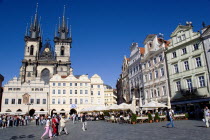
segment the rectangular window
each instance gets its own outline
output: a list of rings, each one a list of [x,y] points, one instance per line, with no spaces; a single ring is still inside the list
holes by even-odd
[[[197,43],[192,46],[194,46],[194,50],[198,50],[199,48]]]
[[[89,103],[88,102],[88,99],[85,99],[85,104]]]
[[[91,103],[93,103],[94,99],[95,98],[91,98]]]
[[[187,70],[185,71],[189,70],[189,65],[188,61],[184,61],[185,70]]]
[[[63,90],[63,94],[66,94],[66,90]]]
[[[66,86],[66,83],[63,83],[63,86]]]
[[[153,98],[153,90],[150,90],[150,97]]]
[[[162,61],[163,60],[162,55],[159,55],[159,61]]]
[[[172,58],[176,58],[177,57],[176,52],[173,52],[172,54]]]
[[[151,81],[152,79],[152,73],[149,73],[149,77]]]
[[[85,94],[88,94],[88,90],[85,90]]]
[[[158,78],[158,70],[155,70],[155,78]]]
[[[85,82],[85,86],[88,86],[87,82],[86,84]]]
[[[9,100],[10,99],[5,99],[5,104],[8,104]]]
[[[70,94],[72,94],[72,90],[70,90]]]
[[[8,91],[12,91],[12,88],[8,88]]]
[[[204,76],[199,76],[199,81],[200,87],[205,87],[205,83]]]
[[[61,94],[61,90],[58,90],[58,94]]]
[[[36,102],[36,104],[40,104],[40,99],[37,99]]]
[[[91,91],[91,95],[93,95],[93,91]]]
[[[80,86],[83,86],[83,83],[80,83]]]
[[[33,104],[34,104],[34,99],[30,99],[30,103]]]
[[[46,104],[46,99],[43,99],[43,104]]]
[[[191,79],[188,79],[186,80],[187,82],[188,89],[192,89],[192,83]]]
[[[181,83],[182,82],[178,81],[176,83],[176,90],[179,91],[181,90]]]
[[[72,83],[70,83],[70,86],[72,86]]]
[[[80,90],[80,94],[83,94],[83,90]]]
[[[157,90],[157,96],[160,96],[160,92],[158,87]]]
[[[164,68],[161,68],[161,76],[164,76]]]
[[[75,99],[75,104],[77,104],[77,99]]]
[[[100,88],[100,85],[97,85],[97,88]]]
[[[201,62],[201,58],[199,57],[197,57],[196,60],[197,67],[201,67],[202,66]]]
[[[152,62],[148,61],[148,67],[151,67],[151,63]]]
[[[52,104],[55,104],[55,99],[52,99]]]
[[[55,94],[55,90],[53,90],[53,94]]]
[[[58,86],[61,86],[61,83],[58,83]]]
[[[183,48],[182,50],[182,54],[187,54],[187,52],[186,48]]]
[[[18,104],[21,104],[21,101],[23,100],[19,99],[18,100]]]
[[[174,71],[175,73],[179,73],[178,66],[178,64],[175,64],[174,67]]]
[[[162,88],[163,94],[164,97],[166,94],[166,87],[164,85]]]
[[[178,35],[177,40],[179,42],[182,40],[180,35],[179,37]]]
[[[32,91],[34,91],[34,88],[32,88]]]
[[[53,83],[53,86],[55,86],[55,83]]]
[[[70,104],[72,104],[72,99],[70,99]]]
[[[77,83],[75,83],[75,86],[77,86]]]
[[[147,82],[147,75],[145,75],[145,82]]]
[[[80,104],[83,104],[83,99],[80,99]]]
[[[93,88],[93,85],[91,85],[91,88]]]
[[[186,38],[185,34],[182,35],[182,40],[185,40]]]
[[[58,97],[58,104],[60,104],[60,99]]]
[[[100,91],[98,91],[98,95],[100,95]]]
[[[77,94],[77,90],[75,90],[75,94]]]
[[[155,57],[153,60],[155,65],[157,62]]]
[[[66,101],[64,97],[63,100],[63,104],[66,104]]]

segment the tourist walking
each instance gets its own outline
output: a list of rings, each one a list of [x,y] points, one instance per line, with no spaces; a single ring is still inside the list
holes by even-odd
[[[58,125],[58,121],[55,114],[54,116],[53,114],[52,125],[53,131],[53,135],[54,137],[59,135],[57,135],[58,129],[57,130],[58,126],[57,128]]]
[[[204,110],[204,117],[206,125],[206,129],[207,128],[209,127],[209,123],[210,115],[209,117],[210,111],[207,106],[206,106]]]
[[[36,121],[36,125],[39,125],[39,116],[36,115],[35,118]]]
[[[169,125],[172,125],[172,128],[174,128],[173,113],[171,109],[170,108],[167,112],[167,118],[170,122],[166,125],[168,129]]]
[[[81,119],[82,123],[83,127],[82,125],[82,130],[85,131],[87,130],[87,125],[85,113],[84,112]]]
[[[73,113],[72,117],[73,121],[74,124],[75,122],[76,116],[77,115]]]
[[[63,118],[66,116],[62,116],[60,122],[60,128],[59,135],[61,135],[61,132],[64,130],[67,136],[68,134],[66,126],[66,120]]]
[[[44,136],[48,133],[49,133],[50,140],[52,137],[51,125],[50,121],[51,117],[49,116],[46,122],[45,131],[43,135],[41,137],[42,140]]]

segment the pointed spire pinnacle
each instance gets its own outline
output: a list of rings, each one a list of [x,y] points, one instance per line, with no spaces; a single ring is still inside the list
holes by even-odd
[[[71,24],[70,27],[70,39],[72,37],[72,33]]]
[[[25,36],[28,36],[28,22],[26,28]]]
[[[57,34],[56,29],[57,25],[56,23],[55,28],[54,38],[55,36],[56,38]]]
[[[64,4],[63,17],[62,22],[62,26],[64,29],[65,25],[65,6]]]

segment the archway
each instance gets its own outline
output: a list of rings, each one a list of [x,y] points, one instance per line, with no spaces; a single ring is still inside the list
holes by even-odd
[[[52,118],[53,114],[58,114],[53,112],[57,110],[55,109],[54,108],[51,112],[51,116]]]
[[[49,82],[50,76],[50,71],[46,68],[42,70],[41,75],[41,81],[42,79],[45,83],[46,84],[50,83]]]
[[[34,115],[35,111],[36,110],[32,109],[29,111],[29,115],[32,116]]]
[[[15,112],[23,112],[21,111],[23,110],[19,109]]]
[[[78,113],[77,112],[75,109],[71,109],[69,113],[70,115]]]
[[[42,111],[44,111],[44,109],[39,110]]]

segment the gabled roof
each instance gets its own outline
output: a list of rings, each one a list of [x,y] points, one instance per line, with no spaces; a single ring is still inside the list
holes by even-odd
[[[147,35],[147,36],[144,41],[143,44],[146,44],[149,40],[153,39],[156,35],[157,34],[151,34]]]
[[[167,48],[169,46],[170,42],[170,41],[165,40],[161,38],[158,38],[158,43],[160,44],[165,43],[165,47]]]
[[[189,25],[178,25],[176,29],[175,28],[174,33],[173,31],[170,37],[172,37],[176,35],[178,31],[179,32],[181,30],[188,30],[193,27]]]
[[[139,47],[140,53],[140,54],[144,54],[145,52],[145,48],[143,47]]]
[[[210,35],[210,25],[209,25],[205,27],[206,29],[202,34],[201,36],[203,37],[207,35]]]

